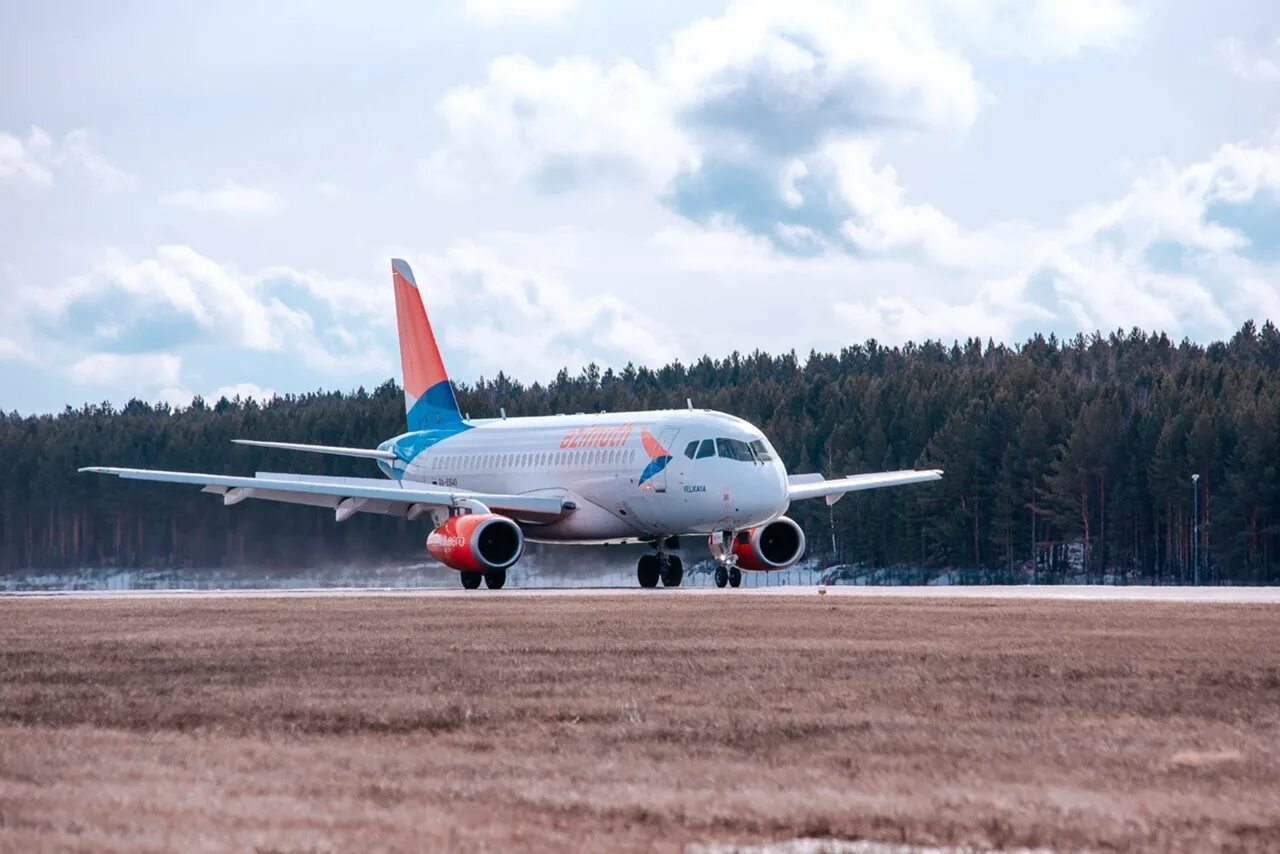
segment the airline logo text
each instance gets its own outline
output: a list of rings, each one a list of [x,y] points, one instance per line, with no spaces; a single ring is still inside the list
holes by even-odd
[[[569,431],[562,439],[559,448],[603,448],[623,446],[629,439],[633,429],[633,424],[629,423],[617,426],[577,428]]]

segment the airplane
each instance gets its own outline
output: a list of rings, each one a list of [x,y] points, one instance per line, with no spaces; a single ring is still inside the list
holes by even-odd
[[[749,422],[726,413],[692,408],[650,411],[472,419],[460,411],[411,268],[403,259],[391,261],[408,431],[371,449],[236,438],[241,445],[360,458],[375,462],[384,477],[359,478],[259,472],[252,477],[172,471],[92,466],[80,470],[131,479],[197,485],[230,506],[251,498],[333,509],[337,523],[357,513],[380,513],[429,523],[426,549],[437,561],[458,572],[464,589],[501,589],[528,542],[575,544],[649,543],[653,550],[638,559],[637,578],[641,588],[679,587],[685,570],[677,551],[682,537],[705,537],[715,563],[714,580],[717,587],[739,587],[743,572],[787,569],[801,559],[806,547],[803,529],[785,514],[791,502],[822,497],[831,505],[849,492],[939,480],[941,470],[910,470],[852,475],[831,479],[817,473],[790,475],[766,436]]]

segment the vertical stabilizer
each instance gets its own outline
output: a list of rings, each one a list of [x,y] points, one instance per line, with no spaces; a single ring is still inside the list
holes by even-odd
[[[392,259],[392,272],[405,397],[407,426],[410,431],[461,426],[461,415],[425,310],[419,290],[409,265],[403,259]]]

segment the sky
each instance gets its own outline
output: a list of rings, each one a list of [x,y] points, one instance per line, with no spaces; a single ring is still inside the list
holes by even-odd
[[[1140,328],[1204,342],[1230,336],[1244,321],[1280,318],[1280,4],[1258,0],[1181,3],[1146,0],[941,0],[603,3],[598,0],[463,0],[435,3],[0,3],[0,410],[39,414],[89,402],[169,401],[371,387],[399,374],[389,258],[405,257],[413,266],[452,377],[464,383],[500,372],[526,382],[551,380],[562,367],[652,365],[743,351],[834,350],[857,343],[981,338],[1016,343],[1033,334]]]

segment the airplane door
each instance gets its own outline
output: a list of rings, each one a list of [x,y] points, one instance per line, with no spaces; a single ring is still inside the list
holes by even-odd
[[[675,438],[679,431],[677,427],[668,427],[661,431],[658,437],[659,442],[669,458],[667,462],[653,478],[655,493],[666,493],[668,486],[668,474],[670,467],[670,463],[674,461]]]
[[[668,427],[663,429],[655,436],[651,434],[646,437],[644,449],[648,462],[643,473],[639,473],[630,480],[630,494],[619,506],[620,513],[645,531],[667,532],[668,517],[674,508],[666,495],[668,491],[668,470],[675,459],[673,451],[674,441],[680,428]]]

